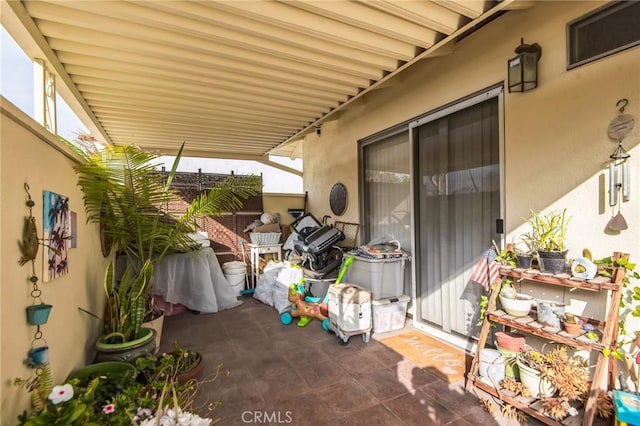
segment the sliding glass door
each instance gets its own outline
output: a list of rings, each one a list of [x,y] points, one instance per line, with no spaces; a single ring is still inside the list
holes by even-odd
[[[496,222],[501,216],[499,128],[499,98],[485,95],[426,117],[411,124],[414,184],[415,244],[413,255],[416,281],[416,298],[414,305],[418,321],[448,333],[471,336],[477,321],[480,286],[469,281],[472,265],[494,240],[500,245]]]

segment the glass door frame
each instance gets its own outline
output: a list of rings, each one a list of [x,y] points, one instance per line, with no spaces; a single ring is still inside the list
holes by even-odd
[[[418,236],[416,213],[417,209],[415,183],[417,176],[415,157],[417,150],[417,142],[415,138],[415,129],[420,126],[439,119],[492,98],[498,98],[498,130],[500,206],[500,214],[502,218],[506,218],[505,177],[505,167],[504,162],[505,158],[504,137],[504,83],[484,89],[465,98],[454,101],[419,118],[409,123],[409,142],[411,170],[410,174],[411,204],[412,253],[417,254]],[[411,262],[412,299],[413,311],[413,327],[432,336],[464,349],[473,354],[477,348],[474,340],[470,338],[465,338],[456,334],[450,334],[422,322],[420,308],[421,304],[417,301],[418,281],[416,262]],[[504,241],[497,241],[498,244],[504,244]],[[504,240],[504,232],[501,237]]]

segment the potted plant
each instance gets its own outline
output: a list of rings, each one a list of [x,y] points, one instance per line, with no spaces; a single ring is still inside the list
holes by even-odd
[[[151,296],[150,290],[156,263],[169,253],[196,250],[201,247],[189,237],[195,230],[197,218],[236,209],[242,206],[242,200],[258,192],[260,180],[257,176],[239,177],[222,182],[213,189],[197,197],[180,217],[174,218],[162,212],[161,207],[175,201],[184,201],[171,187],[182,153],[184,144],[177,153],[170,172],[164,181],[156,171],[159,167],[157,156],[130,145],[116,146],[107,146],[101,149],[86,143],[82,149],[69,142],[68,143],[85,161],[74,167],[79,177],[78,183],[84,194],[83,198],[88,222],[98,224],[106,247],[112,247],[126,259],[126,266],[121,277],[116,281],[113,263],[109,263],[105,276],[104,288],[107,296],[104,335],[99,340],[98,354],[105,353],[103,346],[114,344],[125,347],[129,342],[153,339],[153,332],[142,327]],[[109,353],[100,360],[123,360],[123,356]],[[130,362],[134,357],[126,356]]]
[[[32,398],[36,403],[32,412],[25,412],[18,417],[18,424],[30,426],[55,424],[74,425],[119,425],[130,424],[143,425],[172,424],[207,425],[213,421],[192,413],[194,396],[201,382],[179,383],[173,375],[161,374],[156,370],[156,374],[147,374],[130,364],[119,362],[105,362],[91,365],[77,371],[69,376],[64,384],[53,386],[49,367],[43,368],[43,373],[29,379],[16,379],[16,383],[32,392]],[[184,356],[163,362],[164,369],[177,371],[177,364],[184,363]],[[142,357],[138,359],[140,366],[150,365],[152,357]],[[144,359],[150,361],[145,365]],[[215,376],[207,380],[215,380]]]
[[[531,227],[531,231],[523,235],[523,239],[529,247],[534,249],[538,256],[540,270],[544,272],[559,273],[564,271],[566,266],[566,259],[567,251],[565,247],[565,241],[567,228],[569,221],[565,209],[561,211],[553,211],[546,213],[532,211],[531,217],[526,221]]]
[[[564,318],[563,325],[565,330],[569,335],[576,336],[580,335],[582,332],[582,324],[579,318],[577,318],[574,314],[570,313],[565,313]]]
[[[535,249],[527,239],[526,235],[521,235],[519,243],[513,245],[515,253],[516,261],[516,267],[524,269],[529,269],[532,267],[534,256],[536,253]]]
[[[146,379],[147,382],[157,382],[164,378],[170,378],[183,384],[192,379],[197,379],[204,369],[204,364],[202,356],[199,352],[190,350],[179,346],[175,341],[173,350],[156,356],[147,356],[136,359],[136,367]]]
[[[584,399],[588,393],[589,387],[588,381],[589,377],[587,362],[582,357],[570,355],[566,346],[559,345],[545,353],[529,348],[518,355],[517,364],[519,368],[521,381],[533,396],[546,399],[542,404],[546,414],[555,419],[562,419],[573,412],[569,402]]]
[[[533,297],[521,293],[517,293],[516,289],[513,287],[512,282],[509,278],[503,278],[503,282],[500,289],[499,298],[503,309],[509,314],[518,317],[520,317],[528,315],[531,309],[534,300]]]

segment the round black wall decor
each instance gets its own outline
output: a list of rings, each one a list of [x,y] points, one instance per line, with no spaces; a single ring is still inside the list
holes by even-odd
[[[331,210],[335,215],[340,216],[345,212],[347,205],[347,191],[345,185],[341,183],[335,183],[330,192],[330,196],[329,198]]]

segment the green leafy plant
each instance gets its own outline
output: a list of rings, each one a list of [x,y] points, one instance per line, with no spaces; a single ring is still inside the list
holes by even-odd
[[[39,372],[33,376],[26,379],[18,378],[14,379],[14,384],[27,390],[31,395],[31,401],[34,408],[39,410],[43,409],[47,401],[47,397],[51,392],[53,388],[53,384],[51,368],[49,362],[35,371]]]
[[[196,367],[202,361],[202,357],[200,353],[181,347],[175,341],[173,350],[159,355],[153,355],[140,358],[136,360],[136,366],[145,378],[147,382],[155,382],[167,378],[176,379],[179,374],[189,371]]]
[[[178,193],[170,189],[185,145],[181,146],[169,173],[163,180],[159,173],[158,156],[131,145],[109,146],[99,149],[85,143],[82,149],[67,141],[69,145],[85,160],[74,167],[78,175],[78,183],[84,194],[83,198],[88,222],[99,224],[107,249],[112,242],[117,252],[126,256],[127,266],[122,278],[116,283],[111,263],[107,268],[104,287],[108,298],[105,320],[105,334],[109,335],[109,343],[127,342],[138,337],[150,297],[150,289],[155,266],[166,254],[199,249],[198,245],[190,237],[197,227],[196,219],[206,216],[214,216],[240,208],[242,201],[260,190],[260,179],[256,176],[237,177],[220,183],[213,189],[197,197],[180,217],[172,217],[162,212],[162,207],[174,202],[184,202]]]
[[[598,267],[598,274],[601,276],[611,277],[615,267],[624,269],[625,275],[622,281],[622,295],[620,303],[619,319],[618,324],[618,337],[615,348],[604,348],[602,353],[606,356],[611,356],[616,359],[624,361],[627,356],[635,358],[636,369],[640,372],[640,336],[640,332],[636,330],[630,332],[627,328],[626,320],[630,317],[636,318],[640,318],[640,287],[636,284],[632,283],[632,280],[638,280],[640,275],[636,270],[636,264],[629,261],[628,256],[620,256],[614,262],[613,257],[609,256],[601,259],[593,260]],[[640,374],[636,373],[638,380],[635,387],[640,390]]]
[[[195,415],[196,410],[193,405],[196,392],[202,384],[214,381],[218,376],[221,364],[210,374],[201,381],[194,379],[182,384],[176,380],[176,374],[187,367],[193,360],[191,356],[192,352],[176,346],[175,356],[170,355],[158,358],[151,356],[138,358],[136,368],[122,374],[92,374],[85,378],[71,378],[64,384],[51,387],[40,406],[34,406],[32,413],[25,412],[18,417],[19,424],[28,426],[69,425],[149,425],[163,424],[170,425],[179,418],[191,425],[208,425],[213,420]],[[42,389],[38,390],[37,381],[16,379],[17,384],[34,393],[41,395]],[[209,404],[207,415],[211,415],[217,404]]]
[[[517,262],[516,252],[514,247],[510,243],[505,248],[499,251],[495,261],[505,266],[515,266]]]
[[[531,218],[525,219],[531,228],[531,231],[522,235],[521,239],[526,244],[530,251],[561,251],[565,250],[565,244],[566,232],[570,219],[566,214],[566,209],[561,211],[541,212],[531,211]]]

